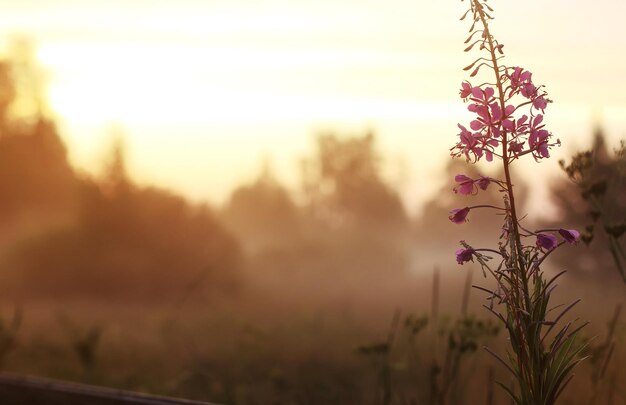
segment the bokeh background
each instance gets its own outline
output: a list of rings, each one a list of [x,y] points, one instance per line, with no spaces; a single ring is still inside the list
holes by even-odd
[[[233,404],[319,404],[500,403],[492,381],[509,378],[479,346],[487,344],[501,351],[506,337],[488,321],[483,293],[468,288],[472,283],[489,286],[477,267],[456,265],[454,253],[460,239],[492,247],[498,242],[500,218],[484,213],[462,227],[448,222],[448,210],[468,203],[451,191],[455,173],[500,175],[496,164],[471,167],[448,156],[458,131],[456,124],[469,118],[458,94],[465,67],[474,59],[463,51],[468,25],[458,21],[466,3],[421,0],[361,1],[212,0],[208,1],[6,1],[1,5],[0,24],[0,365],[4,370]],[[600,199],[605,223],[623,224],[626,204],[622,139],[626,138],[626,33],[623,28],[624,2],[606,0],[587,3],[531,0],[521,3],[497,2],[492,31],[505,46],[506,64],[532,70],[535,83],[545,84],[551,100],[545,122],[563,144],[549,160],[520,162],[514,172],[528,226],[584,228],[593,223],[588,204],[557,162],[589,149],[595,151],[591,177],[609,184]],[[547,271],[569,270],[553,300],[560,303],[582,298],[576,315],[591,322],[585,337],[597,337],[564,403],[625,403],[624,326],[620,312],[626,291],[609,239],[597,222],[593,241],[556,253]],[[493,190],[471,199],[499,204],[499,192]]]

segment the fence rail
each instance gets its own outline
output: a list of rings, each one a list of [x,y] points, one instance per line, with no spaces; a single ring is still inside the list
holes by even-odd
[[[194,401],[150,395],[113,389],[66,382],[34,377],[0,373],[0,404],[5,405],[218,405],[205,402]]]

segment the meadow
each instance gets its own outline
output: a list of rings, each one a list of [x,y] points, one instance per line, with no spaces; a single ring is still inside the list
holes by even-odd
[[[192,202],[173,191],[135,181],[129,174],[123,138],[114,140],[97,176],[72,167],[55,118],[42,110],[17,115],[16,106],[45,97],[24,84],[24,66],[12,59],[0,61],[0,322],[0,370],[231,405],[274,404],[452,405],[521,403],[570,404],[626,404],[626,351],[624,238],[626,205],[625,144],[609,145],[601,129],[590,135],[591,148],[553,166],[561,175],[551,182],[540,213],[530,213],[534,178],[511,163],[524,156],[542,162],[559,143],[543,126],[543,112],[552,101],[527,69],[499,66],[502,48],[490,33],[486,1],[472,0],[467,15],[474,17],[466,52],[476,45],[490,58],[479,58],[465,68],[472,80],[481,67],[495,73],[495,84],[462,82],[460,95],[476,118],[460,130],[444,173],[423,175],[449,179],[415,215],[386,173],[390,159],[380,151],[376,132],[346,133],[329,131],[318,133],[307,155],[298,157],[300,186],[296,191],[280,184],[269,160],[264,163],[255,179],[239,185],[222,205]],[[503,165],[487,168],[482,162],[501,159]],[[514,96],[522,100],[517,107],[506,105]],[[527,109],[530,114],[514,119],[518,109]]]
[[[394,188],[381,175],[375,135],[369,134],[348,136],[320,135],[316,150],[307,159],[309,169],[303,181],[305,202],[298,202],[273,177],[270,167],[262,168],[257,179],[236,189],[227,205],[218,209],[191,203],[170,191],[136,184],[125,173],[123,148],[113,147],[102,177],[94,178],[75,172],[68,164],[53,125],[43,121],[23,132],[0,138],[0,189],[4,230],[1,281],[0,365],[6,371],[227,404],[506,404],[506,395],[494,382],[512,383],[509,373],[484,350],[485,346],[503,354],[507,341],[501,325],[482,306],[488,302],[485,293],[470,286],[494,287],[476,264],[458,265],[454,259],[458,229],[447,218],[457,196],[448,185],[425,207],[423,216],[413,219],[405,211]],[[580,338],[592,341],[587,356],[559,404],[624,403],[624,321],[618,310],[624,302],[624,285],[602,233],[598,230],[593,242],[556,252],[550,272],[565,268],[570,271],[555,291],[554,301],[568,303],[582,297],[575,317],[592,321]],[[579,190],[565,175],[555,187],[554,202],[565,201],[572,210],[566,219],[582,229],[589,220]],[[468,230],[463,237],[481,243],[493,243],[499,219],[477,212],[472,220],[486,225]],[[614,174],[621,161],[596,134],[597,171]],[[605,202],[615,208],[623,204],[623,177],[607,186]],[[20,158],[26,149],[47,164],[47,170],[32,170],[31,163]],[[458,161],[450,161],[448,177],[459,170]],[[500,198],[497,189],[484,194],[488,200]],[[14,172],[20,173],[20,182],[12,181]]]
[[[231,296],[205,300],[190,299],[183,307],[161,302],[131,303],[57,300],[23,305],[21,324],[2,360],[4,370],[145,392],[231,404],[489,404],[506,403],[506,397],[494,384],[494,380],[507,381],[511,376],[482,349],[485,344],[496,350],[504,350],[502,328],[485,314],[479,294],[471,293],[464,315],[462,309],[467,275],[441,271],[439,301],[433,306],[434,273],[408,277],[338,280],[329,285],[326,278],[283,275],[266,276]],[[624,403],[623,342],[626,331],[622,317],[617,319],[612,336],[608,335],[615,302],[623,302],[622,290],[605,286],[592,294],[587,283],[560,287],[568,292],[558,297],[565,300],[586,293],[579,316],[594,321],[584,336],[591,339],[597,351],[577,369],[574,383],[559,402],[566,404],[606,403]],[[10,305],[3,306],[4,326],[11,319]],[[617,343],[608,361],[606,343]],[[482,278],[477,270],[474,278]],[[3,341],[8,332],[3,329]]]

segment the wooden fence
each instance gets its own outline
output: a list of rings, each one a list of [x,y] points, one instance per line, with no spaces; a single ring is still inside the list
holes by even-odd
[[[5,405],[218,405],[203,402],[156,396],[149,395],[113,389],[32,377],[1,373],[0,378],[0,404]]]

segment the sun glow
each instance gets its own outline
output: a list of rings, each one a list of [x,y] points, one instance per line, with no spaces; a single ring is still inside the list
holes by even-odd
[[[459,24],[440,25],[461,9],[455,3],[395,0],[388,4],[320,1],[314,3],[273,0],[260,4],[243,0],[207,2],[187,0],[174,7],[168,2],[139,0],[135,2],[93,2],[87,7],[79,1],[68,0],[54,7],[32,7],[18,1],[0,17],[4,33],[22,32],[32,36],[37,45],[37,57],[48,73],[49,102],[59,118],[73,163],[91,172],[99,169],[99,156],[109,140],[108,130],[112,123],[122,128],[128,139],[131,174],[148,182],[155,181],[199,198],[223,198],[237,182],[254,176],[264,156],[271,156],[287,184],[297,184],[296,162],[311,146],[311,136],[319,129],[349,128],[352,132],[372,129],[380,135],[380,147],[392,157],[401,154],[411,163],[412,181],[420,177],[419,173],[437,171],[445,165],[447,148],[465,111],[456,98],[467,60],[458,51],[458,41],[465,33]],[[583,139],[591,126],[592,111],[601,110],[608,122],[626,109],[620,98],[624,92],[623,81],[615,79],[626,66],[621,53],[607,54],[607,48],[623,45],[624,38],[612,36],[603,39],[601,30],[593,32],[603,46],[589,49],[589,61],[595,61],[593,52],[600,52],[598,71],[586,72],[575,62],[581,50],[565,43],[557,62],[552,56],[554,44],[541,41],[539,32],[524,33],[534,45],[533,55],[523,55],[559,102],[552,128]],[[504,42],[523,29],[499,25],[497,19],[494,27]],[[606,125],[614,130],[613,138],[623,136],[622,121],[612,121]],[[552,6],[533,0],[549,14],[558,11],[558,5]],[[597,85],[572,88],[572,79]],[[428,194],[421,185],[415,192],[421,200]],[[503,15],[512,12],[507,4],[501,5]],[[572,68],[563,73],[561,62]],[[435,191],[438,180],[427,190]],[[622,7],[609,2],[606,7]],[[219,185],[211,190],[207,183]],[[557,34],[550,41],[560,41]]]

